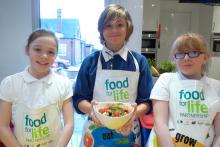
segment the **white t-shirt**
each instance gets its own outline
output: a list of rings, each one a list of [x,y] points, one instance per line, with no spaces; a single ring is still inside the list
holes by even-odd
[[[37,109],[56,103],[59,107],[60,111],[62,109],[62,105],[65,100],[72,97],[73,94],[72,85],[71,81],[66,77],[57,74],[52,71],[46,76],[41,79],[37,79],[28,73],[27,68],[22,72],[6,77],[1,83],[0,88],[0,99],[12,103],[12,123],[13,121],[14,115],[13,115],[17,108],[16,109],[16,105],[19,101],[27,105],[26,106],[36,109]]]
[[[169,101],[169,127],[171,135],[176,143],[181,143],[189,145],[195,143],[202,144],[204,145],[207,139],[206,137],[210,131],[213,126],[212,125],[214,118],[219,111],[220,113],[220,81],[204,76],[199,80],[189,80],[184,78],[181,74],[177,73],[163,73],[159,78],[155,84],[152,90],[150,97],[152,99],[165,101]]]

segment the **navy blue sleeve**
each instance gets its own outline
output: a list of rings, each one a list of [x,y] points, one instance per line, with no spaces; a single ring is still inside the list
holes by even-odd
[[[142,55],[135,52],[132,52],[134,56],[137,60],[139,64],[140,76],[139,75],[138,90],[136,102],[138,104],[142,103],[146,103],[150,104],[152,110],[152,103],[150,99],[150,94],[153,86],[153,82],[151,72],[147,61],[145,57]],[[149,113],[151,111],[150,109]]]
[[[81,65],[76,81],[73,97],[72,96],[73,101],[73,105],[77,113],[84,114],[84,113],[79,110],[78,105],[80,101],[84,100],[91,101],[93,97],[93,92],[95,81],[97,65],[98,57],[100,52],[98,51],[90,55],[86,58],[84,59],[82,64]]]
[[[79,102],[83,100],[86,100],[90,102],[93,98],[93,91],[95,82],[97,66],[98,59],[100,51],[99,51],[90,55],[86,58],[84,60],[79,71],[77,78],[73,96],[73,105],[77,113],[83,114],[84,113],[80,111],[78,107]],[[152,78],[148,63],[147,62],[146,58],[140,54],[137,53],[132,51],[133,55],[136,59],[138,61],[140,73],[137,90],[137,96],[136,103],[138,104],[143,103],[147,103],[151,105],[151,100],[149,99],[151,90],[153,86]],[[122,58],[118,56],[113,59],[112,61],[105,62],[103,56],[101,56],[102,68],[105,69],[109,69],[110,65],[109,67],[110,62],[113,63],[113,70],[119,70],[136,71],[135,66],[133,58],[131,54],[129,53],[128,55],[127,62],[122,59]]]

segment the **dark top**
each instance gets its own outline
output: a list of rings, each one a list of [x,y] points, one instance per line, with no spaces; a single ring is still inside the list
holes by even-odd
[[[133,55],[133,56],[128,51],[127,60],[126,62],[120,55],[115,55],[112,59],[107,62],[106,63],[101,53],[101,58],[102,69],[108,69],[117,70],[136,71],[136,69],[133,57],[135,57],[139,65],[139,70],[140,74],[138,83],[138,87],[136,103],[138,104],[143,103],[149,103],[151,106],[151,100],[149,99],[151,90],[153,86],[152,77],[149,67],[148,63],[145,57],[137,52],[131,51]],[[84,114],[84,113],[79,110],[78,105],[80,101],[85,100],[89,101],[90,102],[93,98],[93,91],[95,83],[96,73],[98,60],[100,53],[100,51],[96,51],[85,58],[80,68],[77,78],[74,91],[73,98],[73,105],[77,113]],[[112,67],[110,66],[112,63]]]

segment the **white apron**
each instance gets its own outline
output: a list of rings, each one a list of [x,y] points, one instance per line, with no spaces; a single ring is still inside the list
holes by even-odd
[[[52,147],[56,146],[56,144],[60,135],[61,127],[60,115],[61,113],[57,103],[49,105],[45,107],[37,109],[34,109],[27,106],[25,104],[19,103],[17,106],[17,110],[13,113],[15,113],[15,117],[13,118],[14,122],[14,133],[17,139],[22,146],[27,147]]]
[[[98,61],[95,84],[94,89],[93,97],[96,101],[100,101],[131,102],[135,102],[137,95],[137,91],[139,75],[139,66],[137,60],[133,57],[135,64],[136,68],[135,72],[131,71],[117,70],[103,70],[102,68],[100,56],[102,55],[100,53]],[[82,146],[91,147],[111,147],[109,146],[116,147],[123,147],[140,146],[141,141],[140,128],[138,121],[139,120],[135,120],[132,128],[132,132],[127,138],[113,130],[103,127],[97,126],[93,121],[89,120],[85,126],[85,131],[83,137]]]
[[[204,81],[192,80],[180,80],[176,75],[170,84],[169,88],[170,92],[169,111],[169,130],[176,147],[210,147],[213,139],[213,132],[213,126],[212,128],[214,118],[219,110],[220,104],[220,100],[216,92],[207,85]],[[159,144],[157,143],[157,139],[155,135],[154,129],[152,129],[148,142],[148,147],[159,147]]]

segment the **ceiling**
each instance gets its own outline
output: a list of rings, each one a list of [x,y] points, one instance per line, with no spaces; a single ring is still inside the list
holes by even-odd
[[[204,3],[204,0],[182,0],[183,1],[185,2],[183,3],[199,3],[199,1],[201,1],[201,4],[204,4],[214,6],[220,6],[220,0],[206,0]],[[179,2],[180,0],[160,0],[161,2],[165,2],[163,1],[167,2],[165,1],[170,2],[168,1],[173,2]]]

